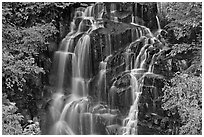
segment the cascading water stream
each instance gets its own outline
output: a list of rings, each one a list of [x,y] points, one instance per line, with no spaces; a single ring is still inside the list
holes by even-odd
[[[120,126],[115,121],[117,116],[114,105],[113,99],[116,99],[109,94],[112,92],[116,95],[117,89],[114,82],[108,92],[107,87],[107,71],[109,71],[108,64],[116,55],[112,54],[115,45],[112,42],[112,34],[108,34],[104,36],[105,42],[105,56],[106,58],[99,63],[99,69],[97,85],[97,99],[96,104],[91,104],[89,97],[90,82],[92,79],[90,75],[90,69],[91,71],[90,62],[91,58],[90,54],[91,50],[91,38],[90,34],[96,29],[105,27],[97,22],[97,19],[101,19],[105,8],[103,4],[101,4],[95,9],[94,5],[87,7],[84,12],[82,11],[76,13],[71,25],[70,33],[68,33],[67,37],[63,39],[58,51],[55,52],[55,56],[54,58],[58,60],[58,71],[57,92],[53,96],[53,102],[50,108],[51,115],[54,122],[51,130],[51,134],[81,134],[79,135],[88,134],[97,134],[96,129],[97,127],[95,123],[97,119],[103,119],[106,124],[106,128],[111,128]],[[147,73],[153,73],[154,62],[157,56],[150,54],[149,48],[152,48],[153,42],[146,39],[137,56],[129,46],[123,54],[125,61],[125,69],[130,77],[131,98],[132,102],[127,116],[122,123],[122,134],[138,134],[137,128],[138,122],[138,111],[139,113],[138,105],[141,92],[140,87],[141,89],[142,83],[138,80]],[[148,34],[148,35],[152,36],[152,34],[148,28],[134,23],[135,18],[132,14],[132,20],[131,25],[135,27],[131,29],[130,36],[133,43],[140,38]],[[71,88],[69,89],[70,95],[65,98],[65,91],[64,87],[67,70],[65,69],[68,65],[71,69]],[[110,4],[110,11],[113,16],[117,9],[115,4]],[[100,14],[94,16],[94,10],[100,11]],[[104,51],[103,47],[100,47],[102,59],[104,56],[101,51]],[[118,21],[117,17],[112,17],[112,20],[116,22]],[[108,105],[104,108],[104,99]],[[109,98],[106,101],[105,97]]]
[[[141,49],[136,59],[135,60],[135,64],[134,69],[131,70],[129,74],[131,78],[130,77],[130,82],[132,99],[133,101],[129,111],[128,115],[123,121],[122,133],[125,135],[133,135],[138,134],[137,128],[138,118],[138,112],[139,112],[138,108],[138,104],[141,93],[142,93],[140,89],[143,85],[144,84],[138,81],[139,79],[135,76],[140,75],[142,71],[142,75],[140,78],[142,77],[143,78],[148,74],[150,73],[153,74],[153,65],[155,61],[158,54],[153,54],[153,55],[149,64],[148,61],[148,60],[151,56],[149,54],[151,48],[152,50],[153,46],[151,44],[151,40],[147,40],[147,38],[144,43],[144,45]]]
[[[161,30],[161,28],[158,16],[156,16],[156,18],[158,30]]]
[[[106,52],[108,55],[108,52],[111,53],[111,46],[112,48],[111,41],[111,35],[109,34],[105,37],[105,41],[108,48],[106,48]]]
[[[71,29],[72,33],[69,33],[68,39],[64,45],[62,44],[59,49],[55,54],[59,59],[58,75],[59,79],[57,89],[58,87],[57,93],[53,97],[53,104],[51,108],[51,114],[53,115],[53,119],[55,119],[55,123],[53,127],[53,134],[82,134],[84,133],[82,125],[83,125],[83,118],[82,114],[88,111],[88,106],[87,108],[88,103],[87,98],[88,94],[89,74],[89,65],[88,63],[90,59],[89,55],[90,35],[86,32],[91,31],[93,24],[92,19],[86,18],[81,21],[79,25],[78,29],[75,34],[73,29]],[[72,66],[72,83],[71,94],[66,101],[63,108],[63,103],[62,97],[64,96],[63,91],[63,87],[65,72],[64,70],[66,65],[68,55],[72,55],[72,64],[68,64]],[[71,51],[70,47],[73,47],[73,40],[77,33],[84,33],[77,43],[72,53],[67,51]],[[89,7],[85,12],[85,16],[91,16],[92,8],[93,7]],[[93,123],[92,115],[89,115],[90,121],[84,125]],[[91,130],[89,134],[94,133]]]
[[[99,65],[100,70],[99,73],[99,77],[98,84],[99,88],[98,99],[99,103],[101,100],[101,95],[102,91],[105,92],[106,92],[106,75],[107,63],[112,56],[113,55],[111,55],[107,56],[104,60],[105,61],[101,61]]]
[[[94,17],[94,12],[93,5],[89,6],[85,9],[84,13],[84,17]]]
[[[101,97],[102,91],[105,91],[106,89],[106,80],[105,82],[106,78],[106,74],[105,76],[106,70],[107,62],[103,61],[99,63],[101,64],[98,66],[100,66],[99,77],[98,84],[99,88],[98,99],[99,103],[101,101]]]
[[[139,73],[133,73],[133,70],[130,74],[131,80],[130,78],[131,93],[132,97],[132,101],[133,101],[128,114],[127,119],[126,117],[123,121],[123,126],[122,131],[124,135],[133,135],[137,134],[137,124],[138,108],[138,104],[139,98],[141,94],[140,89],[138,88],[140,88],[137,78],[134,76],[138,74]]]
[[[126,65],[125,70],[129,70],[133,69],[130,67],[132,67],[132,63],[131,59],[130,61],[131,57],[132,54],[130,49],[127,49],[125,53],[124,52],[125,63]]]
[[[138,56],[137,57],[135,61],[135,65],[134,68],[138,69],[138,67],[139,69],[142,63],[142,61],[143,63],[145,58],[141,58],[145,56],[146,52],[145,53],[146,49],[151,45],[147,44],[145,45],[144,45],[140,51]]]

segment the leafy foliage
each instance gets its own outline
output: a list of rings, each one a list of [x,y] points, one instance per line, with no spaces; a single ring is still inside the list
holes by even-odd
[[[175,61],[184,59],[187,63],[189,67],[194,65],[194,67],[199,67],[200,71],[201,69],[201,65],[200,67],[201,61],[202,37],[202,3],[198,2],[191,2],[181,3],[174,2],[170,3],[166,3],[166,5],[164,9],[166,9],[166,19],[170,23],[167,23],[165,27],[169,33],[169,39],[168,41],[170,46],[171,44],[172,48],[172,49],[169,55],[170,56],[175,59]]]
[[[6,20],[5,21],[6,23],[14,25],[20,27],[27,27],[34,26],[37,24],[45,24],[55,20],[58,18],[61,18],[62,20],[63,9],[64,9],[75,3],[65,2],[64,3],[58,2],[17,2],[7,3],[9,2],[5,2],[2,4],[4,16]]]
[[[173,110],[177,109],[180,116],[181,120],[180,134],[188,134],[192,135],[203,134],[201,133],[202,123],[202,78],[200,77],[195,76],[186,74],[181,74],[176,76],[171,80],[171,84],[165,85],[164,89],[164,97],[163,102],[164,100],[163,108],[166,110]]]
[[[16,108],[15,103],[11,103],[7,98],[6,100],[7,96],[4,94],[3,93],[2,112],[2,126],[3,124],[2,133],[4,135],[18,135],[22,134],[22,128],[20,124],[20,120],[21,121],[23,117],[20,113],[16,113],[17,111],[17,106]]]
[[[41,80],[41,76],[45,75],[45,71],[50,72],[42,67],[40,63],[40,55],[48,51],[49,42],[56,39],[56,35],[58,31],[53,23],[51,22],[39,24],[43,22],[36,22],[34,27],[32,23],[29,27],[28,27],[21,22],[24,20],[23,16],[26,16],[24,12],[23,12],[18,8],[29,8],[32,4],[33,6],[36,4],[28,3],[3,3],[2,22],[2,80],[3,86],[2,84],[3,93],[7,93],[8,97],[11,101],[16,103],[16,105],[21,113],[25,109],[31,111],[29,115],[32,114],[30,117],[37,116],[37,107],[36,100],[39,99],[43,91],[43,86]],[[20,11],[14,11],[18,9]]]
[[[163,8],[165,16],[164,20],[166,20],[165,28],[168,32],[168,38],[167,42],[170,48],[166,55],[169,68],[169,73],[173,74],[167,82],[163,89],[164,93],[163,106],[164,109],[174,114],[178,113],[180,118],[177,120],[178,124],[179,130],[178,134],[189,134],[193,135],[202,134],[202,83],[201,85],[202,77],[201,73],[202,71],[202,34],[202,3],[198,2],[187,2],[183,3],[177,2],[171,2],[169,3],[165,3]],[[169,118],[174,121],[174,115],[173,118]]]
[[[196,41],[198,36],[199,37],[200,37],[202,33],[201,31],[202,29],[202,3],[200,2],[187,2],[183,3],[179,2],[170,2],[172,3],[167,3],[166,8],[166,17],[169,21],[168,25],[164,26],[168,29],[169,29],[173,30],[177,40],[178,40],[185,37],[186,39],[187,37],[186,42],[191,42],[195,40]]]
[[[44,42],[42,38],[40,38],[44,36],[39,32],[35,30],[31,31],[30,29],[28,30],[19,29],[9,26],[11,28],[7,29],[3,28],[3,32],[2,47],[3,45],[2,63],[3,81],[5,81],[3,85],[4,92],[9,92],[8,96],[12,95],[11,96],[15,94],[19,91],[23,91],[26,87],[28,83],[29,82],[34,83],[38,84],[36,82],[40,75],[39,74],[44,72],[43,68],[39,67],[37,63],[38,55],[40,52],[39,50],[42,48],[45,41]],[[39,37],[35,37],[37,39],[34,39],[34,36],[38,36]]]
[[[4,16],[3,25],[3,34],[2,40],[3,52],[2,56],[3,78],[6,82],[5,83],[5,88],[11,90],[11,91],[16,90],[22,91],[23,89],[23,85],[27,84],[26,83],[26,80],[30,80],[29,77],[30,77],[34,80],[35,80],[39,77],[39,73],[44,72],[42,68],[38,66],[38,55],[45,50],[47,50],[47,45],[49,41],[57,32],[57,31],[53,24],[51,23],[40,25],[35,26],[28,28],[21,28],[7,24],[6,25],[6,20],[10,19],[7,14],[6,9],[4,9],[6,13],[2,15]]]
[[[41,134],[40,125],[39,127],[39,122],[36,122],[31,124],[27,126],[26,126],[23,132],[23,135],[40,135]]]
[[[3,94],[2,104],[3,102],[2,109],[2,120],[3,130],[2,134],[5,135],[39,135],[41,132],[39,126],[39,122],[35,121],[34,123],[28,125],[23,129],[24,128],[20,124],[24,117],[23,116],[23,115],[17,112],[18,110],[18,108],[14,105],[16,104],[11,102],[7,99],[7,95],[5,94]]]

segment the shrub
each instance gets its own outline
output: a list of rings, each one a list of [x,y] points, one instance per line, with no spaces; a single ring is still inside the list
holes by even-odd
[[[3,97],[2,101],[3,99],[2,110],[2,134],[5,135],[18,135],[22,134],[23,131],[21,126],[20,122],[23,118],[23,116],[19,113],[17,113],[17,109],[19,109],[14,105],[16,104],[11,102],[7,99],[5,98],[8,97],[4,94],[3,93]]]
[[[178,110],[181,120],[179,134],[199,135],[202,134],[202,80],[201,76],[197,76],[185,74],[179,74],[181,75],[177,75],[172,79],[171,80],[171,84],[166,84],[164,88],[163,87],[164,92],[164,96],[163,103],[164,101],[163,108],[166,110]]]

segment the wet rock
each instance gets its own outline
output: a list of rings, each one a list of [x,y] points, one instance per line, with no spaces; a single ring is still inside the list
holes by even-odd
[[[142,47],[145,45],[148,38],[143,36],[148,35],[148,30],[144,26],[129,24],[134,16],[135,24],[137,19],[138,23],[153,28],[155,25],[155,20],[154,18],[157,12],[155,8],[155,3],[151,4],[145,3],[135,3],[127,5],[120,3],[100,3],[94,7],[97,14],[93,18],[99,18],[102,14],[102,18],[100,20],[104,27],[92,31],[90,35],[90,58],[88,59],[89,63],[89,76],[85,77],[91,81],[87,80],[89,90],[89,94],[93,99],[94,103],[105,103],[109,105],[111,109],[118,109],[120,112],[120,118],[113,118],[115,123],[122,125],[122,119],[129,114],[130,107],[133,103],[133,97],[131,84],[130,82],[130,70],[126,70],[128,64],[124,55],[126,52],[128,45],[132,54],[130,56],[132,63],[129,68],[134,68],[135,64],[134,65],[135,60],[139,54]],[[142,124],[138,125],[138,134],[160,134],[156,127],[160,125],[159,117],[154,116],[163,114],[161,107],[161,100],[159,100],[162,95],[161,90],[162,85],[160,81],[151,77],[144,77],[143,81],[139,81],[141,94],[138,104],[139,110],[138,118]],[[80,133],[80,130],[76,124],[73,125],[76,133],[83,134],[107,134],[106,126],[111,124],[106,121],[115,114],[109,114],[110,110],[106,107],[93,111],[95,115],[94,116],[90,113],[86,113],[83,115],[76,114],[76,117],[82,118],[82,124],[77,124],[83,127],[82,128],[83,133]],[[76,26],[75,30],[80,26],[80,30],[82,33],[89,29],[91,24],[89,18],[83,21],[84,24],[81,26],[79,25],[81,20],[81,11],[86,10],[82,8],[78,8],[73,16]],[[72,69],[70,65],[71,63],[71,57],[67,57],[65,72],[66,76],[65,77],[63,88],[70,92]],[[102,84],[100,86],[98,83],[100,67],[99,66],[100,62],[105,60],[110,54],[112,56],[107,61],[106,77],[102,80]],[[82,34],[79,34],[73,38],[73,45],[70,49],[70,52],[74,52],[74,49],[78,41]],[[150,65],[150,58],[157,52],[153,49],[149,49],[148,57],[146,62]],[[140,73],[135,74],[136,79],[140,79],[147,70],[143,71]],[[68,35],[62,44],[66,44],[69,39],[69,35]],[[79,123],[79,118],[74,122]],[[112,20],[117,18],[118,22]],[[89,121],[93,120],[94,124]],[[107,17],[103,17],[105,13]],[[160,89],[156,87],[160,85]],[[92,132],[92,128],[94,128],[94,132]],[[85,125],[92,125],[88,127]],[[150,40],[149,44],[152,44]],[[123,71],[129,71],[126,73]],[[51,76],[55,78],[55,75]],[[155,115],[151,115],[153,112]],[[135,131],[133,129],[129,131]]]

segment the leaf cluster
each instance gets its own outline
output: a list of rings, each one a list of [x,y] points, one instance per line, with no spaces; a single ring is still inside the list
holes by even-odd
[[[171,2],[164,4],[165,18],[168,22],[165,26],[165,28],[168,32],[169,37],[167,42],[170,48],[169,52],[166,52],[167,62],[171,62],[168,64],[171,68],[171,73],[173,73],[173,77],[171,77],[169,81],[167,81],[163,89],[164,94],[163,103],[163,109],[170,112],[175,111],[179,114],[180,119],[178,120],[180,121],[178,125],[179,129],[179,134],[186,134],[195,135],[202,134],[202,83],[201,85],[202,77],[201,70],[202,64],[202,8],[202,2]]]
[[[6,94],[3,94],[2,111],[2,134],[5,135],[18,135],[22,134],[23,129],[22,128],[20,122],[23,118],[23,116],[19,113],[17,113],[17,109],[18,109],[15,105],[15,103],[10,102],[7,98]]]
[[[60,2],[19,2],[11,2],[13,3],[8,2],[4,2],[3,4],[2,2],[3,12],[3,17],[4,21],[3,22],[14,26],[21,27],[29,27],[34,26],[37,24],[43,24],[51,22],[51,21],[61,17],[64,9],[70,6],[70,4],[74,4],[73,3],[67,2],[62,3]]]
[[[202,3],[200,2],[170,2],[165,5],[166,18],[168,21],[169,23],[164,27],[168,30],[172,30],[174,33],[176,40],[180,41],[184,41],[187,43],[189,43],[193,41],[198,41],[198,37],[201,37],[202,33]]]
[[[166,84],[164,88],[163,87],[164,94],[163,103],[164,101],[163,108],[166,110],[170,110],[177,109],[180,116],[181,120],[180,134],[187,134],[196,135],[201,134],[202,130],[202,79],[203,78],[192,75],[184,74],[179,74],[181,75],[177,75],[172,79],[171,80],[171,84]]]

